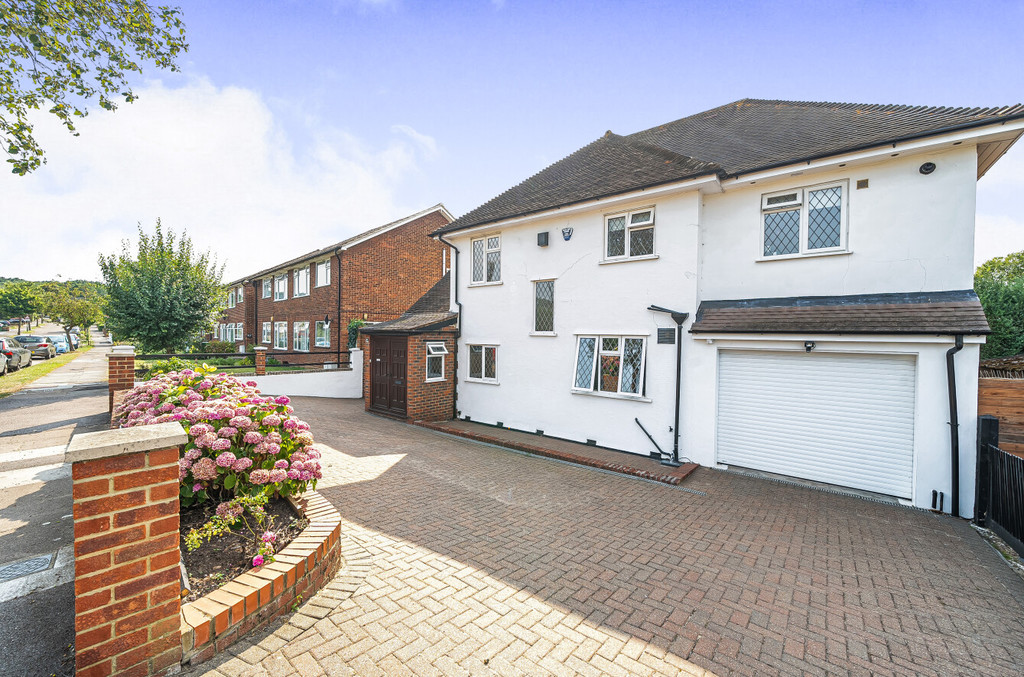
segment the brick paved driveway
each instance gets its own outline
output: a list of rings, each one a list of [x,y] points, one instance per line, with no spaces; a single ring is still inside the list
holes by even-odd
[[[329,473],[321,488],[346,520],[350,555],[359,560],[354,577],[341,578],[279,627],[234,647],[233,654],[205,663],[196,674],[486,675],[493,674],[765,674],[1018,674],[1024,664],[1024,584],[966,524],[922,512],[700,468],[684,485],[707,495],[482,446],[363,414],[359,403],[300,398],[295,404],[322,441],[338,451],[327,454]]]

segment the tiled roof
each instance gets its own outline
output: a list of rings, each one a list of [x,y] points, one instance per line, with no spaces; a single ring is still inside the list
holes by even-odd
[[[973,289],[960,291],[812,297],[768,298],[702,302],[690,331],[694,333],[901,334],[989,334],[990,330],[980,303]]]
[[[368,334],[383,333],[414,333],[433,330],[454,324],[458,316],[456,312],[450,312],[450,273],[446,273],[438,282],[419,299],[399,318],[365,327],[361,331]]]
[[[444,233],[675,181],[696,178],[713,172],[725,178],[779,166],[985,124],[1024,117],[1024,104],[997,108],[962,108],[745,99],[626,136],[609,133],[436,231]]]

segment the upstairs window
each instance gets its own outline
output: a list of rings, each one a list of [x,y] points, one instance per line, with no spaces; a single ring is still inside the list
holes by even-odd
[[[616,336],[578,336],[577,341],[576,362],[574,372],[573,390],[577,391],[636,396],[643,395],[646,342],[646,337]]]
[[[761,205],[762,215],[762,255],[766,258],[775,257],[809,255],[822,252],[843,251],[846,245],[845,239],[847,215],[845,182],[790,190],[762,195]]]
[[[287,350],[288,346],[288,329],[287,322],[274,322],[274,349]]]
[[[273,282],[272,278],[264,278],[262,281],[262,298],[271,298],[273,291]]]
[[[605,255],[607,259],[623,259],[650,256],[654,254],[654,210],[649,208],[632,212],[607,216],[605,220],[606,226],[606,250]]]
[[[236,293],[236,303],[241,305],[244,301],[244,287],[238,286]]]
[[[235,290],[233,289],[229,292],[227,304],[228,308],[234,308],[236,305],[236,301]]]
[[[285,300],[288,298],[288,279],[287,274],[276,275],[274,279],[274,301]]]
[[[309,351],[309,322],[293,322],[293,350],[298,351]]]
[[[330,259],[323,261],[316,264],[316,286],[319,287],[330,285],[331,265]]]
[[[440,342],[432,342],[426,344],[426,382],[443,381],[445,377],[445,356],[449,353],[444,343]]]
[[[501,282],[501,248],[500,235],[495,235],[473,240],[471,244],[472,250],[472,283],[480,284],[497,282]]]
[[[309,296],[310,282],[310,269],[308,266],[294,271],[293,297]]]
[[[315,347],[330,347],[330,340],[329,325],[328,325],[322,321],[317,321],[315,324]]]
[[[535,292],[534,317],[534,332],[543,333],[550,333],[554,331],[553,316],[554,294],[554,279],[534,282]]]
[[[496,356],[497,346],[489,345],[469,345],[469,367],[468,380],[497,383],[496,372]]]

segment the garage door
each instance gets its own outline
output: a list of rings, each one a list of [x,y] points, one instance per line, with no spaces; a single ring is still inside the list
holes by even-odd
[[[719,354],[718,391],[717,458],[719,462],[901,497],[910,499],[912,488],[916,358],[908,356],[721,350]]]

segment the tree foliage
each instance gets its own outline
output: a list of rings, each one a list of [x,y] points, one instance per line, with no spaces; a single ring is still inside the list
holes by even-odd
[[[99,262],[107,287],[106,317],[108,326],[116,336],[134,341],[143,352],[172,352],[183,349],[200,334],[210,329],[214,316],[224,306],[225,296],[221,283],[223,269],[207,252],[197,255],[186,232],[178,238],[173,231],[165,232],[158,218],[154,234],[148,234],[139,226],[137,252],[133,254],[126,240],[120,255],[100,256]]]
[[[40,300],[37,291],[32,283],[24,282],[11,282],[0,286],[0,318],[19,318],[27,316],[31,316],[40,310]]]
[[[100,321],[103,315],[101,307],[102,297],[91,286],[73,282],[43,283],[42,310],[56,323],[64,329],[69,346],[73,346],[70,335],[70,329],[77,326],[85,330],[94,323]]]
[[[983,359],[1016,355],[1024,352],[1024,252],[1017,252],[1006,256],[993,258],[981,265],[975,272],[974,288],[980,299],[992,332],[987,338],[986,344],[982,346],[981,355]]]
[[[0,138],[15,173],[23,175],[39,167],[46,160],[29,121],[30,112],[44,107],[59,120],[68,131],[77,136],[75,120],[88,114],[86,103],[96,100],[101,108],[113,111],[116,107],[115,98],[122,97],[128,104],[136,98],[127,80],[128,74],[142,71],[141,63],[150,62],[159,68],[177,70],[175,58],[188,48],[180,9],[164,6],[152,7],[143,0],[0,0]]]

